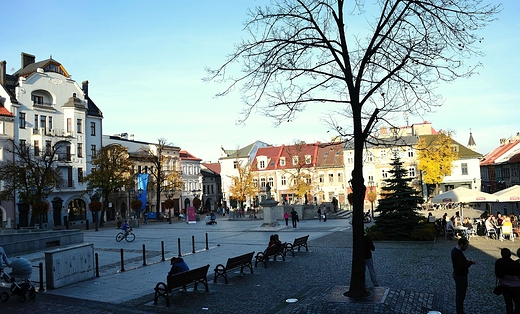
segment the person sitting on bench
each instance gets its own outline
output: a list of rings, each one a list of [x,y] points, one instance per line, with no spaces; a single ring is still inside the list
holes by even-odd
[[[178,257],[173,257],[171,260],[171,268],[168,274],[168,275],[172,275],[186,271],[190,270],[189,269],[188,265],[186,263],[182,258]]]

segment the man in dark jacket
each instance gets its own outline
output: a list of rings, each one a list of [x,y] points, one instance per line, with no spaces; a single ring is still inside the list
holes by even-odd
[[[182,272],[190,270],[188,266],[182,258],[178,257],[173,257],[171,260],[171,264],[172,266],[168,274],[171,275],[173,275]]]
[[[458,242],[456,247],[452,249],[451,253],[451,257],[453,266],[453,276],[456,286],[456,314],[464,314],[463,305],[467,290],[468,282],[468,275],[470,266],[476,263],[476,260],[467,260],[463,252],[467,249],[469,245],[469,241],[465,238],[460,238]]]
[[[291,216],[292,224],[293,228],[296,228],[297,224],[297,223],[299,220],[298,214],[296,210],[293,208],[292,207]]]

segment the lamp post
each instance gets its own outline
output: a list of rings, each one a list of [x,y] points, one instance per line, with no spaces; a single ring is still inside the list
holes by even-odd
[[[164,190],[163,192],[168,201],[165,205],[167,204],[168,206],[164,208],[168,209],[169,215],[169,224],[171,224],[171,203],[170,201],[172,197],[173,197],[175,192],[175,188],[174,188],[170,190]]]
[[[98,188],[96,189],[92,188],[88,188],[87,190],[87,194],[88,194],[91,200],[90,206],[92,206],[91,209],[90,207],[92,213],[94,214],[95,230],[96,231],[98,231],[98,212],[100,208],[99,207],[94,209],[92,203],[96,202],[100,203],[98,192],[100,195],[102,192],[102,188]]]
[[[375,199],[376,196],[372,195],[373,190],[374,186],[374,181],[370,180],[368,183],[370,189],[370,193],[369,200],[371,203],[371,218],[374,219],[374,211],[373,206]]]

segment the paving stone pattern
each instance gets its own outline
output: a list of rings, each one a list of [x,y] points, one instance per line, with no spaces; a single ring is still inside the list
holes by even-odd
[[[382,302],[355,302],[346,298],[342,300],[331,300],[331,294],[337,294],[337,290],[349,285],[351,257],[351,230],[334,232],[309,241],[309,252],[296,252],[296,257],[288,256],[285,261],[270,261],[267,268],[257,267],[252,275],[246,269],[244,277],[234,271],[229,277],[229,285],[220,282],[213,285],[213,269],[215,265],[211,265],[208,278],[210,292],[194,292],[190,289],[186,292],[174,292],[170,299],[171,307],[167,307],[161,298],[158,305],[153,305],[153,293],[141,297],[122,304],[110,304],[54,295],[46,293],[38,293],[36,299],[20,303],[15,296],[0,305],[0,313],[166,313],[289,313],[293,314],[314,313],[426,313],[430,310],[436,310],[444,314],[455,313],[454,283],[451,277],[451,267],[450,252],[456,243],[442,238],[434,242],[375,242],[374,262],[379,282],[386,294]],[[470,268],[468,293],[465,305],[466,313],[505,313],[503,298],[492,293],[495,282],[493,266],[501,247],[509,247],[515,253],[519,242],[488,240],[481,236],[471,240],[466,256],[471,259],[476,258],[478,263]],[[284,302],[291,298],[299,299],[294,303]],[[135,283],[123,283],[139,285],[139,277]],[[106,291],[108,295],[118,291]],[[367,272],[367,283],[371,282]],[[290,237],[290,233],[281,235]]]

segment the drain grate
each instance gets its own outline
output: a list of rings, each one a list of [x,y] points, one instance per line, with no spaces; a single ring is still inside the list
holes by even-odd
[[[371,295],[361,299],[352,299],[342,294],[349,290],[349,286],[335,286],[325,298],[326,301],[334,302],[355,303],[384,303],[389,291],[388,288],[381,287],[377,287],[367,288]]]

